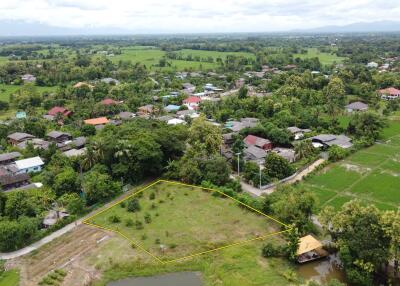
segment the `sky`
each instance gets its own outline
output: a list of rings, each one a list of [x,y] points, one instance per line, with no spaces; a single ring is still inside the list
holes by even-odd
[[[0,0],[0,21],[9,20],[37,22],[52,26],[66,28],[88,28],[92,27],[101,28],[120,29],[137,33],[166,33],[259,32],[286,31],[296,29],[306,29],[330,25],[344,25],[356,22],[367,22],[389,20],[398,21],[400,13],[400,0],[255,0],[113,0]]]

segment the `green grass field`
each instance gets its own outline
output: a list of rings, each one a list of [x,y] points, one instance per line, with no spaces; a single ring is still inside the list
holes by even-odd
[[[308,53],[304,54],[294,54],[293,57],[296,58],[306,59],[307,58],[313,58],[318,57],[322,65],[330,65],[334,63],[340,63],[344,61],[346,59],[343,57],[339,57],[335,54],[325,53],[319,52],[317,48],[308,48]]]
[[[165,259],[185,256],[195,252],[211,249],[231,243],[273,232],[277,228],[278,224],[261,215],[255,213],[231,199],[214,195],[210,192],[199,188],[172,184],[167,182],[161,182],[143,191],[139,200],[141,208],[140,212],[135,213],[129,212],[120,203],[90,219],[93,222],[122,232],[132,239],[138,241],[140,245],[153,254]],[[185,271],[201,271],[205,286],[217,285],[236,286],[276,285],[281,286],[290,284],[299,286],[302,278],[296,278],[296,270],[285,259],[275,258],[264,259],[261,255],[262,245],[268,242],[278,245],[283,243],[282,236],[274,235],[262,240],[258,240],[198,255],[185,259],[163,264],[146,253],[138,247],[132,247],[131,242],[121,236],[117,236],[109,240],[93,254],[87,258],[87,262],[103,272],[102,280],[94,285],[106,285],[107,282],[131,276],[150,276],[158,274]],[[144,229],[136,229],[135,225],[127,227],[125,222],[129,219],[143,221]],[[109,219],[111,215],[116,215],[121,218],[121,223],[111,223]],[[146,224],[144,218],[145,213],[151,214],[151,222]],[[165,250],[161,251],[159,244],[166,246]],[[149,198],[152,193],[156,196],[153,200]]]
[[[0,65],[5,64],[7,61],[8,63],[8,58],[3,56],[0,56]]]
[[[18,91],[21,87],[22,86],[16,85],[12,85],[0,84],[0,100],[8,102],[10,101],[10,95]],[[45,92],[53,92],[57,90],[57,87],[47,87],[35,86],[36,90],[40,93]]]
[[[149,68],[157,69],[156,65],[160,62],[158,61],[165,56],[166,52],[154,47],[142,46],[131,46],[133,47],[123,48],[122,50],[122,54],[110,58],[113,62],[126,61],[139,62],[145,64]],[[202,58],[212,57],[215,62],[218,57],[225,59],[227,55],[234,55],[254,58],[255,56],[253,54],[244,52],[228,52],[206,51],[185,49],[175,52],[184,56],[191,55],[194,57],[198,56]],[[171,60],[167,59],[168,63],[171,65],[162,69],[170,69],[183,70],[188,69],[199,70],[204,69],[202,70],[212,69],[216,67],[216,63],[203,62],[199,61]]]
[[[169,182],[159,182],[135,196],[139,199],[141,210],[135,213],[127,211],[129,200],[119,204],[91,218],[90,222],[96,225],[119,231],[148,252],[164,261],[173,260],[226,246],[234,243],[243,242],[271,234],[278,230],[279,225],[267,217],[258,214],[254,212],[230,198],[213,195],[210,191],[199,188],[173,184]],[[121,222],[112,222],[111,218],[117,216]],[[143,227],[138,228],[135,223],[139,220]],[[150,217],[151,222],[146,221],[146,216]],[[165,246],[163,250],[161,245]]]
[[[382,141],[368,148],[359,151],[353,154],[344,160],[330,165],[318,173],[305,179],[299,186],[308,189],[315,194],[319,202],[319,207],[332,206],[338,209],[345,203],[353,199],[359,199],[364,205],[373,204],[381,209],[397,209],[400,205],[400,121],[391,121],[389,125],[383,132]]]
[[[19,275],[18,271],[14,270],[9,270],[11,271],[7,271],[2,274],[0,274],[0,286],[18,286],[19,284]]]

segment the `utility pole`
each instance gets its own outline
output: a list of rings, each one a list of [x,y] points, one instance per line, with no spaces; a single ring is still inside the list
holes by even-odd
[[[240,159],[239,155],[240,157],[241,152],[236,153],[237,157],[238,155],[237,162],[237,167],[238,177],[240,177]]]
[[[259,189],[261,190],[262,179],[261,174],[262,176],[261,169],[261,161],[259,161]]]

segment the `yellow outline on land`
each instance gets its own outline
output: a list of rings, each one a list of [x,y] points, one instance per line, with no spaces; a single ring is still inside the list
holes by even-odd
[[[165,264],[179,261],[191,258],[197,256],[220,250],[227,248],[244,244],[248,243],[253,241],[262,240],[268,237],[276,235],[290,231],[292,228],[289,226],[270,216],[265,214],[258,210],[216,189],[212,189],[194,185],[160,179],[143,188],[120,200],[111,205],[95,214],[83,220],[84,224],[98,228],[104,230],[110,231],[118,234],[127,240],[133,245],[137,248],[141,250],[162,264]],[[128,199],[141,193],[147,189],[161,182],[184,186],[206,190],[212,192],[216,192],[224,196],[229,198],[253,211],[276,222],[281,225],[288,229],[281,231],[272,233],[262,236],[250,239],[243,241],[232,243],[224,246],[209,250],[189,255],[183,257],[165,261],[151,253],[147,250],[141,245],[121,232],[117,230],[97,225],[90,222],[89,221],[100,214],[110,209],[124,201]]]

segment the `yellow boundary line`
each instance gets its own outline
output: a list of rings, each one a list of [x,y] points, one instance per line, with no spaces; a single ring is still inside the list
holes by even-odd
[[[118,234],[127,240],[131,243],[136,247],[143,251],[162,264],[165,264],[179,261],[191,258],[213,252],[231,247],[245,244],[253,241],[262,240],[268,237],[276,235],[290,231],[292,228],[289,226],[270,216],[265,214],[258,210],[228,195],[218,190],[183,183],[171,181],[161,179],[154,182],[124,198],[119,200],[113,204],[93,215],[83,220],[84,224],[95,227],[101,229],[113,232]],[[143,246],[138,243],[130,238],[126,235],[118,230],[113,229],[97,225],[90,222],[89,221],[95,217],[110,209],[124,201],[143,192],[144,191],[161,182],[168,183],[170,184],[179,185],[206,190],[212,192],[216,192],[222,195],[231,199],[236,202],[261,215],[270,219],[287,228],[286,230],[281,231],[272,233],[262,236],[243,241],[237,242],[213,249],[189,255],[183,257],[165,261],[146,250]]]

